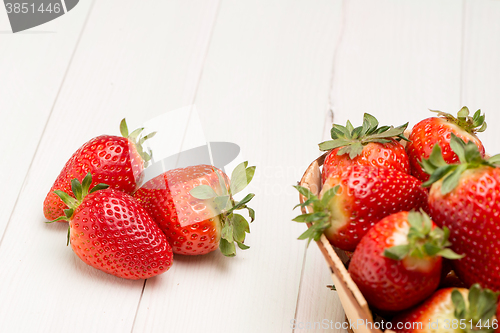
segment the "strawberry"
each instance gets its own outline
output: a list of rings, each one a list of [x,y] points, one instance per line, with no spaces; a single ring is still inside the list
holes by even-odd
[[[89,191],[93,178],[89,172],[81,183],[76,178],[71,181],[74,198],[62,191],[56,189],[55,193],[69,208],[65,210],[65,215],[56,219],[69,221],[68,239],[75,254],[87,264],[112,275],[128,279],[145,279],[162,273],[168,270],[173,262],[173,256],[171,248],[162,232],[140,204],[131,196],[123,192],[108,188],[103,184],[98,184]]]
[[[373,225],[383,218],[393,213],[415,209],[426,208],[427,202],[427,193],[421,186],[420,181],[408,174],[393,169],[379,168],[371,166],[354,165],[346,168],[342,173],[332,173],[327,179],[320,193],[319,198],[314,195],[306,188],[299,186],[294,186],[307,200],[301,204],[297,205],[303,207],[312,206],[313,212],[296,217],[293,221],[313,223],[311,227],[298,238],[300,239],[318,240],[323,232],[333,245],[343,250],[353,251],[361,239]]]
[[[243,190],[253,177],[256,167],[247,167],[249,163],[245,162],[235,168],[229,181],[227,176],[221,170],[209,165],[201,165],[167,171],[145,183],[134,195],[145,208],[165,234],[175,253],[187,255],[199,255],[209,253],[219,248],[224,255],[233,257],[236,253],[235,241],[240,249],[249,248],[244,244],[245,234],[249,232],[249,224],[243,216],[234,211],[247,208],[252,222],[254,218],[254,211],[245,205],[253,198],[254,194],[250,194],[237,203],[232,196]]]
[[[417,332],[421,333],[460,332],[491,332],[499,327],[498,319],[493,316],[497,310],[498,294],[488,289],[481,289],[479,285],[475,284],[469,290],[464,288],[446,288],[438,290],[422,304],[394,318],[389,326],[394,331],[398,333],[413,333]]]
[[[386,217],[372,227],[362,239],[356,248],[348,269],[351,277],[365,297],[369,304],[380,310],[387,311],[397,311],[406,309],[420,302],[432,294],[438,286],[440,281],[442,264],[442,257],[450,259],[461,258],[456,253],[444,247],[451,245],[448,241],[449,230],[445,227],[441,229],[435,226],[426,213],[409,212],[403,211]]]
[[[478,282],[481,286],[496,291],[500,291],[500,170],[496,165],[500,162],[500,155],[493,156],[489,159],[482,159],[480,149],[470,140],[466,145],[463,140],[452,134],[450,144],[454,152],[459,156],[460,164],[447,164],[441,154],[441,149],[439,145],[435,145],[429,159],[421,161],[425,170],[431,174],[430,178],[423,186],[431,186],[429,197],[429,211],[436,224],[447,227],[451,230],[450,239],[454,251],[461,254],[466,254],[464,258],[453,262],[454,270],[462,281],[468,286]]]
[[[141,182],[143,169],[151,157],[151,153],[145,152],[142,147],[145,140],[152,137],[155,132],[140,138],[140,133],[143,129],[136,130],[129,135],[125,119],[123,119],[120,126],[122,137],[106,135],[100,136],[92,139],[79,148],[66,163],[50,190],[44,201],[43,208],[45,217],[50,221],[64,215],[64,209],[68,208],[55,193],[56,189],[71,194],[71,180],[75,178],[81,181],[89,171],[94,176],[92,185],[100,183],[105,183],[118,190],[131,194],[137,189]]]
[[[466,142],[471,141],[475,143],[480,149],[481,156],[484,156],[485,152],[483,145],[476,135],[477,132],[483,132],[486,128],[485,116],[481,114],[480,110],[476,111],[472,118],[470,117],[468,108],[464,106],[458,113],[456,118],[450,114],[438,111],[430,110],[437,113],[439,117],[433,117],[425,119],[418,123],[414,126],[409,137],[410,141],[406,147],[411,167],[411,171],[414,176],[423,182],[429,179],[429,175],[425,172],[420,164],[421,160],[428,159],[435,144],[439,144],[441,148],[444,160],[448,163],[455,163],[459,161],[458,157],[451,149],[450,145],[451,133],[455,134]]]
[[[354,128],[348,120],[345,127],[340,125],[334,124],[331,130],[331,136],[333,140],[327,141],[319,144],[320,150],[325,151],[330,150],[325,159],[323,166],[322,181],[325,182],[329,175],[333,172],[342,170],[346,167],[352,165],[370,165],[378,167],[390,168],[401,171],[406,173],[410,173],[409,160],[404,147],[398,140],[401,139],[407,140],[403,133],[408,124],[405,124],[396,128],[387,126],[378,127],[378,119],[365,112],[362,126]]]

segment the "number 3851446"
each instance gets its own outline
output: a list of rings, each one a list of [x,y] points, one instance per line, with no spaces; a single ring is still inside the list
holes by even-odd
[[[51,13],[60,13],[62,9],[60,3],[50,3],[46,4],[42,3],[40,5],[32,3],[18,3],[15,2],[11,3],[4,3],[8,14],[14,13],[18,14],[19,13],[42,13],[46,12]]]

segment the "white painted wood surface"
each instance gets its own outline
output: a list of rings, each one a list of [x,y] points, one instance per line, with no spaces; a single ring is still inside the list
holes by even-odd
[[[334,122],[344,124],[348,118],[356,127],[362,123],[362,114],[366,112],[377,115],[381,123],[399,125],[409,121],[411,127],[418,121],[431,115],[428,108],[452,112],[460,110],[460,93],[463,8],[461,1],[396,1],[392,0],[370,1],[353,0],[345,2],[343,36],[336,55],[332,80],[331,105],[335,115]]]
[[[1,239],[22,186],[41,137],[62,85],[90,9],[91,1],[83,2],[78,11],[73,12],[38,28],[15,35],[9,31],[10,27],[6,12],[1,8],[0,13],[0,72],[0,89],[1,93],[0,104],[0,118],[2,122],[2,133],[7,143],[0,146],[0,155],[5,157],[1,167],[0,182],[5,190],[0,192],[0,200],[2,204],[0,212],[0,239]]]
[[[230,141],[239,144],[244,159],[257,166],[255,178],[248,190],[257,194],[252,204],[257,213],[248,238],[250,249],[229,260],[217,254],[205,258],[183,259],[174,267],[171,275],[147,282],[134,328],[139,332],[152,330],[156,327],[176,327],[192,333],[202,328],[212,331],[232,331],[237,327],[238,332],[289,332],[295,315],[301,268],[304,254],[304,244],[296,239],[304,226],[289,221],[299,212],[291,210],[298,200],[298,193],[292,188],[311,160],[317,156],[316,143],[320,140],[328,94],[331,62],[335,44],[329,41],[336,40],[339,29],[340,2],[321,1],[316,3],[273,1],[263,0],[250,2],[222,2],[218,15],[195,103],[205,124],[205,134],[208,141]],[[187,295],[206,295],[200,301],[186,301]],[[173,318],[164,314],[176,312],[188,314]],[[200,320],[185,320],[189,314],[196,314]],[[206,311],[207,307],[218,308],[218,312]],[[327,289],[319,284],[312,288]],[[325,263],[321,269],[328,271]]]
[[[0,8],[0,114],[6,139],[1,149],[0,181],[6,190],[0,192],[0,332],[223,332],[311,332],[340,331],[335,329],[301,329],[308,324],[325,320],[342,321],[344,316],[336,294],[325,287],[331,283],[326,263],[313,243],[306,252],[304,243],[296,240],[304,227],[289,221],[299,212],[290,210],[299,201],[292,186],[318,152],[316,145],[329,130],[328,110],[333,109],[335,122],[359,124],[364,111],[378,115],[382,123],[414,123],[429,114],[428,107],[455,113],[463,104],[486,111],[490,130],[480,136],[492,153],[500,142],[495,133],[500,116],[496,108],[499,101],[500,74],[499,1],[399,1],[395,0],[247,1],[148,1],[148,6],[136,1],[86,1],[59,19],[21,34],[10,34],[6,14]],[[253,204],[258,214],[247,241],[252,248],[229,260],[217,253],[195,258],[176,257],[172,270],[148,281],[128,281],[109,276],[85,265],[65,245],[66,224],[45,225],[41,207],[44,197],[69,155],[88,139],[104,133],[118,134],[118,122],[126,116],[130,127],[137,127],[154,116],[192,104],[197,105],[207,141],[231,141],[241,146],[241,157],[257,167],[257,174],[249,190],[257,194]],[[304,324],[292,330],[292,321]]]
[[[486,119],[489,129],[479,135],[485,146],[486,151],[492,155],[500,153],[500,135],[498,135],[500,128],[500,95],[498,91],[500,87],[500,64],[498,60],[500,56],[500,21],[492,18],[500,16],[500,1],[480,0],[482,1],[465,1],[465,22],[463,52],[463,66],[461,84],[461,104],[467,105],[473,110],[481,109],[486,115]]]
[[[500,122],[500,114],[495,107],[500,98],[496,91],[499,81],[500,68],[497,60],[500,51],[498,34],[500,26],[496,18],[500,5],[498,1],[397,1],[393,0],[367,1],[351,0],[345,2],[343,31],[340,44],[335,55],[330,102],[335,122],[344,124],[348,118],[355,126],[361,124],[363,112],[368,112],[377,115],[381,123],[397,125],[409,122],[409,128],[422,119],[433,115],[427,109],[439,110],[455,114],[462,106],[467,105],[473,111],[481,108],[486,114],[487,122],[493,127]],[[500,142],[494,130],[479,134],[482,140],[493,149]]]

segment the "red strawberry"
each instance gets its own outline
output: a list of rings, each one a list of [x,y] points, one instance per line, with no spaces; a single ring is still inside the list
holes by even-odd
[[[447,240],[449,233],[447,227],[442,230],[434,225],[426,213],[408,212],[399,212],[386,217],[372,227],[359,243],[350,262],[349,271],[351,277],[365,297],[369,304],[380,310],[387,311],[397,311],[406,309],[420,302],[432,294],[438,286],[440,281],[442,264],[442,257],[453,259],[461,257],[445,247],[451,245]]]
[[[129,135],[125,119],[123,119],[120,125],[121,132],[124,137],[105,135],[92,139],[79,148],[66,163],[50,190],[44,201],[43,211],[46,218],[51,221],[65,215],[63,211],[67,207],[53,191],[59,190],[71,194],[71,181],[74,177],[81,181],[89,171],[94,176],[93,185],[103,182],[116,189],[131,194],[135,191],[140,184],[144,167],[151,157],[150,153],[144,152],[142,146],[145,140],[152,137],[155,133],[139,138],[142,128],[135,131]]]
[[[56,190],[56,194],[71,208],[65,210],[66,216],[56,219],[69,221],[69,239],[72,248],[76,255],[86,263],[109,274],[128,279],[145,279],[163,273],[171,267],[173,260],[173,256],[171,248],[162,232],[140,204],[131,196],[123,192],[112,189],[104,189],[108,185],[98,184],[89,193],[92,177],[89,172],[81,184],[75,177],[71,182],[75,198],[62,191]]]
[[[488,289],[481,289],[478,284],[471,286],[470,290],[463,288],[447,288],[438,290],[422,304],[394,318],[389,326],[394,331],[398,333],[435,333],[446,332],[450,333],[455,332],[459,333],[468,332],[492,332],[499,325],[498,320],[494,316],[497,309],[498,293],[495,293]]]
[[[436,111],[439,117],[433,117],[425,119],[415,125],[409,137],[410,141],[406,147],[410,162],[412,175],[422,181],[429,180],[429,175],[425,172],[420,164],[421,160],[428,159],[435,144],[439,144],[441,148],[444,159],[447,163],[455,163],[459,161],[458,157],[451,149],[450,145],[451,133],[455,134],[466,142],[471,141],[475,143],[479,148],[482,156],[484,156],[485,151],[481,142],[475,134],[484,131],[486,128],[485,116],[480,114],[480,110],[476,111],[472,118],[469,115],[469,111],[467,107],[463,107],[458,113],[457,118],[447,113]]]
[[[377,119],[369,114],[365,113],[362,127],[353,128],[352,124],[348,120],[345,127],[340,125],[334,124],[331,131],[332,140],[319,144],[320,150],[331,150],[325,159],[323,166],[322,181],[325,182],[328,177],[332,172],[341,171],[347,166],[356,165],[369,165],[379,167],[390,168],[401,171],[406,173],[410,173],[409,160],[404,147],[401,143],[394,138],[408,140],[402,135],[408,124],[405,124],[396,128],[385,126],[379,128]]]
[[[487,160],[483,159],[476,145],[471,142],[465,143],[453,134],[450,143],[453,150],[460,158],[460,164],[447,164],[441,154],[440,145],[435,146],[429,160],[423,160],[424,169],[431,174],[430,180],[423,185],[428,186],[432,185],[429,195],[429,208],[432,218],[438,225],[447,227],[451,230],[450,239],[453,251],[466,255],[463,259],[453,262],[454,270],[462,281],[468,286],[476,283],[496,291],[500,291],[500,168],[495,166],[500,160],[499,154]]]
[[[394,213],[413,209],[426,208],[427,202],[427,193],[421,186],[420,181],[408,174],[393,169],[377,168],[370,166],[355,165],[347,168],[342,173],[333,173],[327,179],[321,191],[319,198],[314,195],[306,188],[299,186],[294,187],[309,200],[297,206],[305,207],[310,205],[315,212],[298,216],[294,221],[301,222],[309,222],[314,224],[298,239],[311,239],[318,240],[323,232],[333,245],[343,250],[353,251],[361,239],[375,223],[387,216]]]
[[[189,255],[196,255],[205,254],[220,248],[222,253],[227,256],[234,256],[236,252],[234,241],[242,249],[249,248],[244,244],[245,233],[249,232],[249,224],[242,216],[233,212],[238,209],[248,209],[252,222],[254,218],[254,211],[245,205],[253,198],[254,194],[248,194],[240,203],[233,200],[232,196],[242,190],[251,180],[255,171],[255,167],[247,167],[248,163],[244,162],[236,167],[232,175],[230,185],[227,176],[220,170],[209,165],[201,165],[167,171],[144,184],[134,195],[164,232],[173,249],[174,253]]]

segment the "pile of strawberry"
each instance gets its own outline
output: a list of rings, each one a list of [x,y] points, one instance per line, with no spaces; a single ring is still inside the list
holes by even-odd
[[[362,126],[354,128],[348,120],[346,126],[334,124],[331,131],[332,140],[320,143],[320,149],[328,152],[324,160],[322,175],[322,188],[318,197],[303,186],[294,186],[306,199],[299,207],[311,207],[313,212],[297,216],[294,221],[308,223],[310,227],[298,239],[318,240],[323,233],[333,245],[349,254],[348,271],[372,309],[392,320],[392,329],[401,332],[428,331],[500,331],[498,321],[498,297],[500,290],[500,170],[500,155],[485,158],[485,149],[475,133],[486,130],[485,118],[479,110],[471,116],[467,107],[463,107],[456,116],[437,111],[437,116],[425,119],[415,125],[406,139],[405,132],[408,124],[397,127],[387,126],[379,127],[378,121],[371,115],[365,113]],[[430,327],[428,323],[441,320],[439,327]],[[422,322],[422,327],[409,323]]]
[[[86,263],[109,274],[128,279],[145,279],[165,272],[173,265],[173,253],[185,255],[200,255],[209,253],[219,248],[224,255],[233,257],[236,253],[236,245],[241,249],[249,249],[244,243],[246,233],[250,233],[248,221],[236,210],[247,209],[252,223],[256,213],[246,205],[255,195],[250,193],[240,201],[235,201],[232,196],[242,191],[253,178],[255,167],[249,167],[246,161],[235,168],[230,178],[221,170],[209,165],[198,165],[166,171],[142,185],[144,169],[151,159],[151,152],[143,149],[142,144],[156,133],[141,137],[142,128],[129,134],[125,119],[120,123],[120,130],[123,137],[104,135],[92,139],[79,148],[66,163],[46,197],[43,207],[44,215],[50,222],[69,221],[68,241],[76,255]]]

